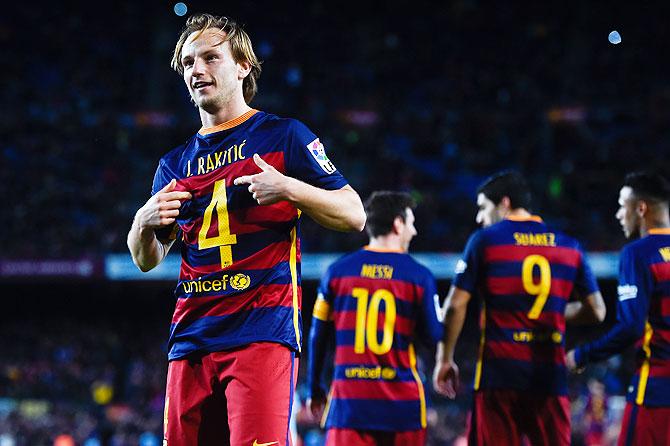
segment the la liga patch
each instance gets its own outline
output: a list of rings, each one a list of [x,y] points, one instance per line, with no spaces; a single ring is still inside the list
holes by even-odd
[[[325,152],[325,148],[318,138],[306,145],[308,150],[321,167],[326,173],[330,174],[334,173],[336,169],[332,162],[330,161]]]

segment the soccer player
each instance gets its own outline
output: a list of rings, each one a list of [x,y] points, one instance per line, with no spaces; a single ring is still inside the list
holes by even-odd
[[[308,405],[315,417],[320,417],[326,407],[323,417],[327,431],[326,445],[421,445],[425,443],[426,427],[426,404],[423,386],[417,372],[414,342],[418,340],[432,346],[441,339],[443,328],[438,318],[441,312],[434,279],[429,270],[417,262],[407,253],[411,239],[416,235],[413,211],[415,201],[406,193],[383,191],[373,193],[366,202],[367,222],[366,229],[370,238],[367,246],[340,259],[331,265],[322,280],[314,309],[309,340],[308,385],[310,393]],[[327,405],[324,389],[320,380],[329,338],[335,332],[334,374]]]
[[[548,228],[539,217],[529,213],[531,195],[525,179],[518,172],[506,171],[490,177],[479,187],[477,196],[478,212],[475,220],[484,227],[470,237],[461,260],[457,263],[456,274],[446,302],[444,343],[439,343],[434,378],[435,390],[454,399],[459,383],[459,370],[454,360],[455,345],[463,326],[468,303],[475,292],[481,297],[480,340],[474,380],[474,398],[469,435],[469,445],[520,445],[524,436],[534,445],[568,445],[570,441],[570,418],[564,357],[564,336],[566,322],[579,323],[601,322],[604,318],[605,307],[596,282],[577,242],[572,238]],[[573,294],[580,300],[568,303]]]
[[[301,349],[301,297],[298,222],[302,211],[327,228],[362,231],[366,217],[359,196],[330,162],[319,139],[304,124],[250,108],[249,104],[256,93],[260,66],[247,33],[231,19],[204,14],[189,17],[176,45],[171,65],[182,77],[200,115],[202,128],[184,144],[162,156],[155,175],[151,198],[137,211],[127,241],[134,261],[142,271],[149,271],[164,259],[179,232],[183,240],[181,272],[175,291],[176,305],[170,329],[164,429],[166,445],[289,445],[288,425],[296,372],[296,355]]]
[[[669,215],[670,183],[660,175],[647,172],[636,172],[627,175],[619,194],[619,207],[616,216],[627,238],[640,238],[627,244],[623,249],[620,258],[617,315],[617,322],[605,335],[568,353],[567,358],[568,367],[573,370],[580,369],[590,362],[603,360],[633,344],[637,344],[637,370],[628,389],[627,401],[618,445],[670,445],[670,219]]]

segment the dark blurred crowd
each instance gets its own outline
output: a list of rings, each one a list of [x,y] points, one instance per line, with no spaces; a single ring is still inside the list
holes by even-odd
[[[456,0],[429,7],[411,7],[400,1],[387,1],[372,15],[361,16],[357,10],[322,0],[290,6],[267,2],[239,2],[233,5],[200,2],[188,13],[204,11],[230,15],[246,23],[264,67],[254,108],[301,119],[324,141],[329,156],[363,197],[378,188],[410,190],[419,201],[417,250],[460,251],[474,225],[474,190],[485,176],[504,168],[518,168],[528,176],[535,192],[535,209],[554,225],[574,233],[589,250],[619,249],[622,239],[613,217],[619,185],[626,170],[649,165],[666,171],[670,160],[670,82],[667,75],[666,5],[651,2],[635,7],[619,1],[599,5],[586,2],[530,2],[519,10],[474,0]],[[184,141],[199,128],[199,120],[179,76],[169,68],[170,54],[185,17],[176,17],[168,3],[112,2],[79,9],[65,6],[54,16],[50,9],[19,3],[6,7],[0,21],[0,41],[5,53],[0,94],[0,183],[5,187],[1,257],[67,257],[125,251],[125,235],[136,209],[147,199],[159,156]],[[364,243],[363,235],[344,235],[323,231],[306,221],[303,242],[305,251],[342,251]],[[624,41],[615,46],[607,42],[607,33],[617,26]]]
[[[103,445],[118,446],[130,445],[160,446],[161,440],[166,364],[166,354],[161,348],[160,326],[145,327],[140,331],[137,326],[119,321],[105,322],[55,318],[4,324],[0,331],[3,342],[0,372],[0,443],[4,446],[37,446],[41,445],[72,446],[76,445],[95,446]]]

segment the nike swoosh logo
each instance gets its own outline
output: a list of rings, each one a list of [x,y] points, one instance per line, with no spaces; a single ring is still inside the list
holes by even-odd
[[[277,441],[265,443],[258,443],[257,440],[254,440],[254,442],[252,446],[270,446],[279,444],[279,442]]]

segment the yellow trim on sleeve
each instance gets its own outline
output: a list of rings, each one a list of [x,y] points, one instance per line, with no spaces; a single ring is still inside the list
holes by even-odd
[[[322,417],[320,421],[320,427],[325,430],[325,427],[327,419],[331,404],[333,390],[331,386],[327,398],[326,403]]]
[[[426,402],[424,390],[423,385],[417,371],[417,362],[415,350],[413,344],[409,344],[409,350],[408,348],[409,355],[410,367],[413,375],[417,383],[420,401],[420,412],[421,424],[422,428],[426,428],[427,424],[426,415]]]
[[[650,361],[651,353],[650,346],[650,342],[653,334],[653,330],[649,322],[646,322],[642,348],[645,355],[645,358],[641,367],[636,398],[635,402],[638,406],[643,404],[649,375]]]
[[[330,320],[331,316],[331,308],[329,304],[320,294],[315,303],[313,311],[313,317],[317,319],[322,321],[326,321]]]
[[[476,363],[476,367],[474,383],[474,389],[475,391],[479,390],[483,365],[483,354],[485,342],[486,315],[486,308],[484,303],[482,308],[481,323],[481,328],[479,349],[477,362]]]
[[[301,350],[301,342],[299,324],[299,312],[298,289],[297,264],[297,229],[295,226],[291,232],[291,237],[290,260],[289,262],[290,268],[293,299],[293,320],[296,338],[299,353]]]

